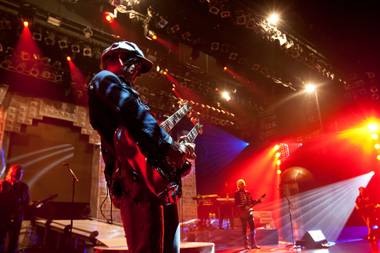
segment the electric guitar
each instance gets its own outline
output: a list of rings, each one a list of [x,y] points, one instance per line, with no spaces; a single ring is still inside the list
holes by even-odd
[[[174,203],[181,193],[181,176],[188,172],[191,168],[191,164],[188,160],[181,168],[174,168],[170,163],[164,163],[164,167],[153,167],[152,162],[147,160],[147,159],[141,151],[140,148],[124,127],[120,127],[115,131],[114,138],[114,142],[116,154],[118,158],[119,168],[131,168],[132,172],[142,176],[146,185],[151,192],[162,200],[166,204]],[[160,124],[160,126],[169,131],[175,126],[190,109],[190,107],[186,104],[170,117]],[[194,141],[202,127],[198,122],[182,141]],[[117,170],[114,173],[116,178],[121,172]],[[172,172],[169,174],[166,172]]]
[[[240,216],[248,218],[249,217],[253,217],[253,207],[262,202],[262,201],[266,196],[266,194],[263,194],[259,199],[255,200],[253,200],[251,204],[247,205],[242,208],[241,208],[240,212]]]

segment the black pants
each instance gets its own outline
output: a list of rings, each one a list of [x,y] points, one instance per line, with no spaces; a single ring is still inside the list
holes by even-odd
[[[120,202],[120,211],[128,246],[128,251],[132,253],[179,253],[180,243],[180,231],[177,205],[163,206],[160,202],[157,197],[152,194],[140,178],[134,179],[127,174],[123,179],[125,193]]]
[[[242,226],[242,230],[243,242],[246,247],[248,245],[247,230],[247,225],[249,225],[250,230],[250,234],[251,246],[255,246],[256,245],[255,236],[255,227],[254,220],[252,216],[253,215],[248,215],[244,216],[241,216],[240,218]]]
[[[18,241],[21,228],[21,221],[6,221],[0,220],[1,224],[0,225],[0,253],[6,252],[9,253],[13,253],[17,252],[18,246]],[[8,236],[8,245],[7,250],[5,247],[7,234]]]

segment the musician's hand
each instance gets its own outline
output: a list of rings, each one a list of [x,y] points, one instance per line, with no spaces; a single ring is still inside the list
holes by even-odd
[[[180,142],[179,144],[179,148],[180,152],[184,154],[184,159],[194,159],[196,158],[195,149],[195,144],[193,143],[184,142]]]

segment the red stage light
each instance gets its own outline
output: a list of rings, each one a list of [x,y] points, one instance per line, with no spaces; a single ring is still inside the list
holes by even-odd
[[[105,20],[109,23],[112,23],[113,22],[115,17],[113,13],[109,12],[105,12],[104,15]]]
[[[72,60],[70,56],[67,56],[66,59],[67,61],[71,62],[71,60]]]
[[[23,20],[23,25],[26,29],[29,25],[29,22],[25,20],[24,22]]]

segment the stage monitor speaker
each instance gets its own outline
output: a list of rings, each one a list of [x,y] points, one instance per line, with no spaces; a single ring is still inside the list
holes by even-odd
[[[321,230],[308,230],[302,238],[299,244],[300,244],[306,248],[312,249],[319,248],[323,248],[328,247],[328,242],[325,236]]]

